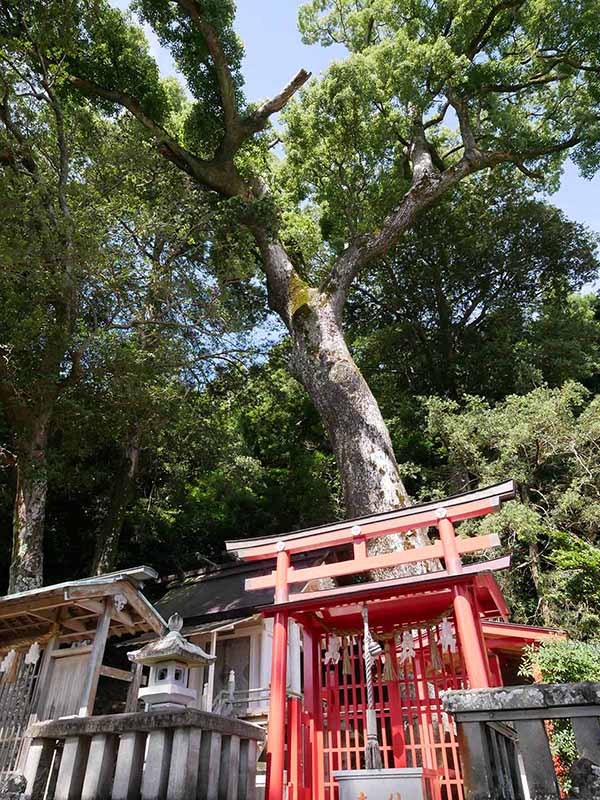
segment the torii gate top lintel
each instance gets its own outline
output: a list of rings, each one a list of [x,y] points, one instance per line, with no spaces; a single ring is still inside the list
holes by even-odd
[[[376,570],[388,569],[402,565],[438,559],[444,559],[447,575],[462,573],[461,555],[499,546],[499,539],[495,534],[465,538],[456,537],[454,523],[461,520],[483,516],[499,510],[502,502],[515,498],[516,486],[513,479],[485,488],[436,501],[374,515],[275,536],[226,542],[227,550],[244,560],[258,560],[277,559],[277,569],[270,574],[246,580],[246,590],[254,590],[276,587],[275,603],[286,602],[289,596],[288,585],[324,578],[334,578]],[[431,545],[371,556],[367,552],[367,541],[374,538],[432,526],[437,526],[440,538]],[[289,563],[291,556],[298,553],[342,547],[352,544],[353,558],[306,568],[297,568]]]

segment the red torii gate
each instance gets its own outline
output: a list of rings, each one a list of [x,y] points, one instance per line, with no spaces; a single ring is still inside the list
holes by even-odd
[[[500,542],[496,535],[461,538],[456,535],[454,523],[497,511],[503,501],[513,499],[516,493],[514,481],[507,481],[487,488],[433,502],[361,518],[270,537],[228,542],[227,549],[242,559],[256,561],[276,559],[276,568],[265,576],[247,579],[246,590],[253,590],[273,587],[275,591],[274,605],[262,610],[274,618],[270,705],[267,745],[267,800],[282,800],[284,794],[287,645],[288,620],[291,615],[305,620],[308,611],[322,607],[324,602],[331,604],[404,597],[410,592],[450,592],[456,630],[463,655],[468,684],[472,688],[487,688],[493,679],[487,657],[480,616],[474,597],[474,586],[486,589],[493,615],[507,618],[507,609],[490,571],[508,567],[510,559],[504,558],[482,564],[463,566],[461,555],[499,546]],[[326,578],[334,578],[426,561],[443,560],[445,569],[414,577],[381,581],[324,591],[296,593],[290,591],[290,586]],[[427,527],[436,527],[440,538],[429,546],[377,555],[368,555],[367,542],[374,538]],[[318,648],[316,639],[307,628],[305,634],[305,705],[316,709],[320,702],[314,693],[318,691]],[[291,564],[292,555],[327,549],[352,547],[352,558],[311,567],[297,568]],[[314,782],[322,782],[321,766],[316,763],[323,753],[317,746],[313,769],[313,797],[322,797],[322,791]]]

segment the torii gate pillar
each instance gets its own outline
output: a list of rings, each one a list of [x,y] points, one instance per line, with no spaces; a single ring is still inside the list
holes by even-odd
[[[464,658],[470,688],[490,688],[490,673],[481,630],[481,622],[473,606],[472,598],[468,590],[463,587],[454,587],[453,605],[456,628]],[[438,520],[437,525],[443,549],[445,563],[448,574],[455,575],[462,573],[462,563],[457,545],[457,539],[453,523],[447,517],[447,510],[441,506],[436,513]]]

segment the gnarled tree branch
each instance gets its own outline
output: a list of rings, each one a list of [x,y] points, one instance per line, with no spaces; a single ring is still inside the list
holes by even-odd
[[[125,92],[107,89],[87,79],[71,77],[71,85],[84,93],[105,99],[127,109],[154,137],[159,147],[161,155],[175,164],[205,188],[216,191],[227,197],[246,195],[246,189],[233,164],[221,162],[199,159],[182,146],[160,125],[145,112],[137,100]]]
[[[271,115],[280,111],[309,78],[311,74],[302,69],[294,77],[276,96],[262,104],[252,115],[241,118],[237,104],[235,83],[218,33],[212,25],[207,21],[197,0],[177,0],[178,5],[190,18],[205,42],[215,70],[223,112],[223,120],[225,133],[216,157],[218,161],[231,160],[243,142],[253,134],[263,129]]]
[[[359,237],[344,251],[334,264],[329,274],[322,283],[321,290],[330,294],[333,306],[340,318],[351,283],[362,268],[368,263],[385,255],[405,231],[411,227],[419,213],[430,207],[449,190],[470,174],[503,163],[512,163],[522,170],[526,170],[531,177],[536,177],[534,173],[525,166],[525,162],[566,151],[581,142],[581,134],[575,131],[570,137],[554,144],[531,148],[522,152],[510,151],[482,151],[476,148],[469,156],[465,155],[454,165],[441,173],[427,173],[411,187],[395,210],[390,213],[377,232]]]
[[[386,254],[406,230],[411,227],[420,212],[430,207],[438,199],[467,175],[484,168],[487,164],[483,158],[477,161],[464,158],[440,174],[434,170],[425,174],[408,190],[397,208],[392,211],[384,221],[380,229],[375,233],[359,237],[345,250],[337,260],[322,285],[322,291],[329,293],[336,312],[341,316],[346,298],[352,282],[362,267],[368,263]]]
[[[471,122],[468,105],[467,101],[454,90],[448,91],[448,99],[455,111],[459,122],[459,126],[464,148],[464,156],[468,159],[477,159],[479,154],[479,150]]]

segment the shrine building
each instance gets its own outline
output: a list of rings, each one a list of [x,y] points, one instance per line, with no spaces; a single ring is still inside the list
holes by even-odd
[[[383,769],[421,767],[431,800],[465,800],[455,723],[442,710],[441,694],[449,690],[485,688],[518,682],[515,666],[525,645],[561,633],[509,623],[509,612],[495,576],[511,564],[510,555],[487,558],[501,546],[497,535],[459,536],[457,523],[499,511],[503,503],[516,498],[515,483],[508,481],[484,489],[402,509],[275,536],[227,542],[227,550],[238,558],[262,568],[263,574],[246,579],[247,593],[273,590],[275,599],[256,610],[273,621],[269,708],[266,750],[267,773],[266,800],[335,800],[338,796],[337,773],[364,769],[368,703],[364,655],[364,614],[368,618],[369,640],[379,643],[379,653],[373,660],[373,700]],[[431,545],[370,555],[369,543],[376,538],[429,528]],[[289,692],[288,633],[292,624],[300,627],[302,644],[301,693]],[[393,569],[399,576],[374,581],[369,576]],[[322,554],[312,566],[306,566],[307,556]]]

